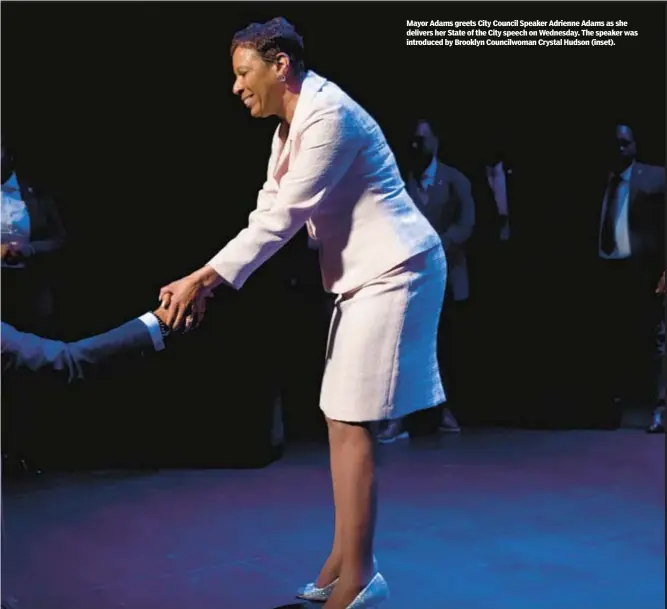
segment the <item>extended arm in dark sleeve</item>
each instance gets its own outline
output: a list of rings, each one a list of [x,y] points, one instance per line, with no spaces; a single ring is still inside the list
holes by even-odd
[[[54,375],[69,383],[84,379],[91,370],[121,356],[155,349],[148,327],[138,318],[119,327],[98,335],[73,342],[66,342],[43,338],[32,334],[21,332],[9,324],[2,323],[2,370],[3,376],[20,371],[29,371]]]

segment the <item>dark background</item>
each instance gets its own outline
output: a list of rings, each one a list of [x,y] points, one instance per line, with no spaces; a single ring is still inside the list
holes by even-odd
[[[517,383],[533,374],[525,360],[554,373],[544,378],[544,394],[568,393],[591,354],[581,344],[587,318],[597,305],[587,287],[586,261],[591,254],[582,219],[601,199],[600,181],[615,119],[631,120],[639,140],[640,160],[664,165],[665,101],[665,6],[659,3],[532,4],[252,3],[2,3],[2,128],[17,149],[21,172],[55,194],[68,234],[68,247],[58,283],[58,338],[75,339],[111,327],[155,306],[160,286],[202,265],[243,226],[265,174],[274,120],[254,121],[231,93],[232,75],[228,51],[232,34],[252,21],[262,21],[280,14],[291,20],[305,38],[309,67],[339,84],[374,115],[402,160],[411,119],[426,114],[434,119],[442,137],[442,157],[470,174],[479,169],[480,149],[500,140],[524,194],[522,216],[524,232],[531,232],[533,251],[526,257],[531,285],[521,304],[526,312],[511,349],[525,350],[517,371]],[[300,236],[253,276],[242,293],[223,292],[206,321],[208,330],[129,372],[53,395],[48,403],[48,455],[66,454],[71,461],[111,454],[152,459],[169,453],[176,460],[195,451],[206,462],[233,446],[265,442],[271,388],[290,377],[304,420],[317,427],[317,374],[327,323],[322,321],[316,263]],[[626,20],[639,37],[621,39],[614,48],[467,48],[405,47],[405,19],[483,19]],[[529,408],[546,416],[552,405],[536,400]]]

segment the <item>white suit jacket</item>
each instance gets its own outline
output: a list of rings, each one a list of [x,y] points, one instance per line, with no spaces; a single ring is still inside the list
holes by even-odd
[[[325,290],[340,294],[351,291],[415,255],[441,244],[439,237],[407,193],[394,156],[375,120],[335,84],[309,71],[304,81],[286,141],[282,145],[278,127],[274,135],[266,182],[259,193],[257,207],[250,215],[248,225],[208,263],[231,287],[239,289],[251,274],[306,224],[310,237],[318,242],[322,278]]]

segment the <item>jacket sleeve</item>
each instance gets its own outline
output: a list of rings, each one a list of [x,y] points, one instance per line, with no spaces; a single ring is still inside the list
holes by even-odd
[[[247,226],[215,256],[208,263],[227,283],[236,289],[240,289],[252,273],[281,248],[306,222],[318,206],[341,180],[352,164],[360,148],[361,142],[357,129],[350,118],[341,117],[337,112],[328,112],[312,118],[304,127],[299,136],[299,147],[292,160],[289,169],[281,179],[279,187],[272,192],[265,187],[260,193],[257,208],[250,214]]]
[[[155,349],[148,326],[139,319],[135,319],[119,327],[98,335],[73,342],[67,342],[43,338],[33,334],[21,332],[8,324],[2,323],[2,372],[4,376],[13,372],[24,371],[54,375],[68,383],[84,379],[92,369],[115,360],[120,356],[143,352]]]

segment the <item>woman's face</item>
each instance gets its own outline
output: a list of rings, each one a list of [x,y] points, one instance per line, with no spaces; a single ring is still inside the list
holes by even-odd
[[[277,114],[281,96],[282,84],[278,79],[279,66],[265,63],[254,49],[239,47],[234,52],[232,57],[233,69],[236,78],[233,87],[233,93],[239,96],[245,105],[250,111],[251,116],[265,118]]]

